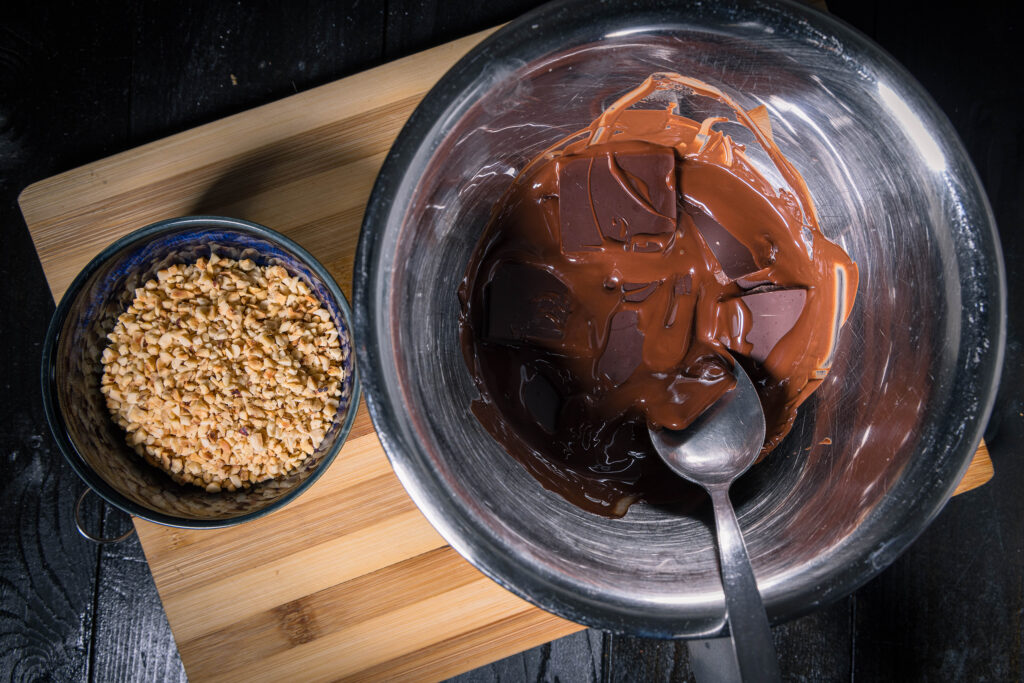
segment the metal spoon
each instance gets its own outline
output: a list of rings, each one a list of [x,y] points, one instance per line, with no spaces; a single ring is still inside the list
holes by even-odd
[[[739,364],[734,362],[736,386],[710,407],[686,430],[650,429],[650,437],[658,454],[674,472],[706,489],[712,500],[716,521],[718,544],[728,621],[741,677],[745,681],[780,681],[777,658],[765,610],[728,492],[732,482],[747,470],[754,461],[763,443],[766,428],[763,409],[751,380]]]

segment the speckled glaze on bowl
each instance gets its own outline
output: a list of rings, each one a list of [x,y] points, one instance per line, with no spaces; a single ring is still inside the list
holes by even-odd
[[[58,446],[74,470],[94,492],[119,509],[152,522],[184,528],[211,528],[227,526],[251,520],[281,508],[308,488],[330,465],[350,432],[359,398],[357,370],[351,349],[352,315],[343,293],[324,267],[295,242],[268,228],[244,220],[207,216],[174,218],[141,228],[110,245],[87,265],[66,291],[49,325],[43,349],[42,386],[45,414]],[[125,442],[124,432],[112,421],[99,388],[102,371],[100,356],[117,318],[130,304],[136,287],[155,277],[156,271],[175,263],[188,263],[211,254],[234,259],[250,258],[260,266],[279,265],[305,282],[330,313],[339,331],[346,375],[336,417],[319,448],[292,474],[236,492],[208,493],[198,487],[179,485],[161,470],[145,463]]]

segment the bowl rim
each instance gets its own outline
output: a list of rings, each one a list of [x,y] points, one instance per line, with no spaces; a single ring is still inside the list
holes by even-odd
[[[162,220],[145,226],[120,237],[97,254],[79,273],[65,291],[49,323],[43,345],[40,377],[45,418],[60,451],[75,472],[90,489],[109,504],[134,517],[165,526],[187,529],[208,529],[229,527],[263,517],[283,507],[300,495],[316,482],[330,466],[347,439],[355,419],[361,394],[358,357],[353,354],[355,346],[354,315],[347,299],[334,279],[322,264],[305,249],[285,235],[259,224],[241,219],[209,215],[193,215]],[[57,396],[56,355],[60,331],[65,325],[71,306],[90,277],[115,254],[126,247],[145,242],[159,235],[177,231],[185,232],[204,228],[228,229],[259,237],[281,245],[291,252],[320,277],[337,303],[348,330],[352,368],[350,401],[337,440],[314,471],[295,488],[261,509],[226,519],[195,519],[156,512],[128,498],[116,490],[86,464],[68,433]]]
[[[566,592],[564,585],[555,583],[526,564],[501,554],[505,549],[489,538],[474,537],[467,519],[446,514],[453,503],[431,487],[428,466],[409,454],[402,442],[406,417],[394,409],[400,399],[383,381],[391,359],[385,358],[376,332],[391,330],[390,312],[376,307],[377,286],[388,287],[375,273],[387,246],[383,236],[390,223],[400,220],[423,166],[413,166],[431,155],[476,93],[491,86],[487,76],[501,70],[495,66],[521,58],[520,46],[558,45],[548,20],[557,13],[587,7],[594,33],[604,20],[668,10],[685,17],[686,6],[700,3],[644,0],[629,3],[610,1],[597,8],[581,0],[556,0],[521,16],[490,35],[459,60],[425,96],[401,131],[384,162],[367,205],[357,250],[353,295],[358,357],[365,370],[363,385],[368,410],[384,450],[406,491],[441,536],[475,567],[503,587],[539,607],[580,623],[614,632],[657,637],[706,637],[659,618],[643,623],[605,608],[599,595]],[[815,564],[810,585],[780,593],[768,615],[776,623],[796,617],[848,595],[882,571],[904,552],[941,511],[969,466],[993,407],[1004,355],[1006,331],[1006,278],[995,220],[984,189],[959,136],[944,113],[911,74],[874,41],[837,18],[789,0],[770,0],[756,3],[741,1],[730,4],[773,8],[797,17],[813,27],[871,56],[874,66],[920,102],[922,114],[939,126],[943,151],[961,162],[966,193],[978,197],[982,222],[977,226],[983,243],[977,248],[991,270],[984,274],[990,287],[982,294],[962,297],[965,310],[981,297],[989,303],[988,314],[978,326],[991,342],[991,350],[967,370],[957,364],[954,384],[974,382],[979,406],[967,419],[967,428],[956,438],[944,439],[937,447],[949,446],[951,464],[905,517],[901,531],[879,541],[848,565],[828,573]]]

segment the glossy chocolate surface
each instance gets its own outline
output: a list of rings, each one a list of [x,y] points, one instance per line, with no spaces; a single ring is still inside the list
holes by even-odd
[[[789,432],[798,408],[828,373],[836,337],[853,307],[859,271],[844,251],[822,235],[813,203],[803,179],[776,147],[764,109],[745,111],[715,87],[675,74],[655,74],[607,108],[590,126],[560,141],[525,166],[497,206],[468,266],[460,291],[462,351],[481,395],[472,408],[477,418],[541,483],[589,511],[620,517],[636,499],[662,503],[683,499],[692,489],[665,468],[649,443],[647,425],[683,429],[734,384],[729,371],[734,356],[753,376],[765,408],[768,429],[762,455],[774,449]],[[777,189],[747,156],[745,147],[717,128],[725,116],[696,121],[676,114],[674,104],[652,109],[629,108],[651,97],[683,91],[710,98],[729,108],[764,151],[789,189]]]

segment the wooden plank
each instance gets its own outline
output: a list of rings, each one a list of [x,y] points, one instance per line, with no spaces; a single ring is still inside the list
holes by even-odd
[[[990,480],[994,474],[994,470],[987,445],[983,439],[976,451],[968,470],[953,493],[954,496],[961,494],[981,486]]]
[[[482,576],[449,549],[409,500],[389,467],[363,405],[352,432],[334,465],[306,494],[282,511],[236,528],[191,532],[136,521],[137,530],[191,679],[283,678],[300,670],[307,680],[421,678],[455,674],[582,628],[536,609]],[[86,262],[114,239],[145,224],[177,215],[208,213],[238,216],[269,225],[299,241],[322,261],[348,294],[362,213],[376,174],[401,124],[432,84],[487,31],[400,61],[79,168],[32,185],[22,193],[21,204],[54,296],[59,297]],[[987,479],[975,472],[964,487]]]

